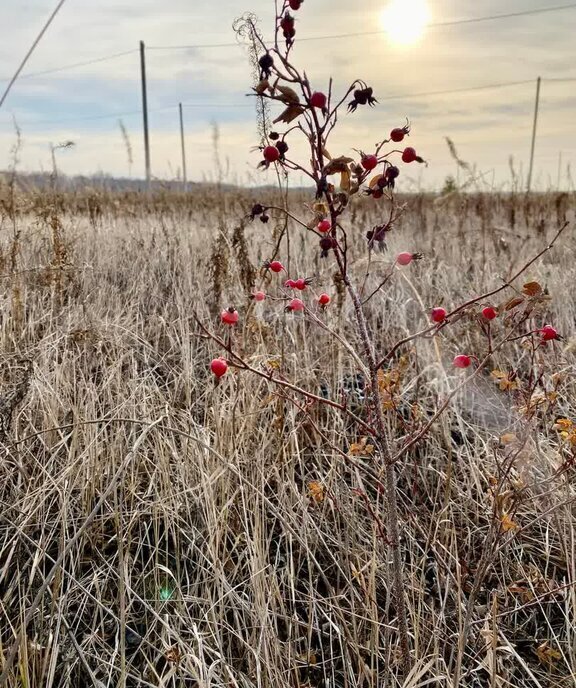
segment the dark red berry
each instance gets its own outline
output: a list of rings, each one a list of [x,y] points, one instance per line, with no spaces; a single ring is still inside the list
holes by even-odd
[[[408,122],[404,127],[400,128],[395,128],[391,131],[390,136],[391,140],[395,142],[401,142],[410,132],[410,126]]]
[[[280,22],[280,26],[284,32],[291,32],[294,28],[294,18],[287,12],[281,20]]]
[[[283,140],[281,140],[277,142],[275,147],[277,148],[279,152],[281,157],[283,158],[289,148],[288,144]]]
[[[313,92],[310,98],[310,106],[320,109],[324,109],[326,107],[327,99],[326,95],[321,92]]]
[[[556,329],[550,325],[546,325],[540,329],[539,332],[541,336],[542,341],[548,341],[552,340],[561,339]]]
[[[261,69],[261,76],[266,78],[270,76],[271,71],[274,61],[273,57],[268,53],[267,53],[259,58],[259,65]]]
[[[211,361],[210,367],[213,374],[218,378],[222,377],[227,371],[228,365],[225,359],[221,358],[216,358]]]
[[[300,8],[303,1],[304,0],[289,0],[289,5],[292,10],[296,11]]]
[[[372,155],[367,155],[362,158],[361,164],[364,169],[368,171],[373,170],[378,164],[378,159],[376,155],[370,154]]]
[[[441,307],[434,307],[431,312],[431,317],[432,321],[436,323],[440,323],[444,321],[447,315],[447,311]]]
[[[278,273],[286,269],[284,267],[280,262],[275,260],[270,262],[265,263],[264,267],[268,268],[269,269],[273,272]]]
[[[278,160],[280,156],[280,152],[276,146],[266,146],[263,151],[264,158],[269,164]]]
[[[404,148],[402,155],[402,161],[406,163],[411,163],[417,160],[418,156],[415,149],[411,147]]]

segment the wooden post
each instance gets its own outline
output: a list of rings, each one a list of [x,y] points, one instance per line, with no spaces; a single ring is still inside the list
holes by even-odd
[[[140,41],[140,53],[141,73],[142,95],[143,120],[144,132],[145,162],[145,168],[147,188],[149,191],[151,180],[150,146],[149,137],[148,106],[147,97],[146,67],[145,54],[145,45],[143,41]]]

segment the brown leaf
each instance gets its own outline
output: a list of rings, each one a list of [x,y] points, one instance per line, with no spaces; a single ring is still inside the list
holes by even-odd
[[[506,446],[513,443],[517,441],[517,436],[513,433],[506,433],[500,437],[500,443],[505,446]]]
[[[178,645],[174,645],[166,651],[165,656],[166,661],[172,663],[178,663],[181,658],[181,654]]]
[[[353,161],[353,159],[345,156],[341,156],[333,159],[324,167],[323,173],[326,175],[330,175],[343,172],[348,170],[348,164]]]
[[[300,103],[299,95],[290,87],[277,85],[275,89],[283,95],[278,99],[288,105],[296,105]]]
[[[325,497],[325,493],[324,486],[320,482],[316,481],[312,481],[308,483],[309,493],[311,498],[318,504],[322,503]]]
[[[340,183],[340,190],[346,192],[350,190],[351,177],[348,167],[341,172]]]
[[[560,660],[562,656],[560,652],[554,649],[549,645],[548,641],[545,641],[537,647],[536,654],[540,662],[550,667],[554,666],[558,660]]]
[[[253,90],[259,95],[262,95],[265,91],[270,89],[270,85],[268,80],[264,79],[262,79]]]
[[[509,311],[515,308],[524,302],[524,298],[522,297],[515,297],[506,302],[503,306],[504,311]]]
[[[374,446],[367,443],[367,438],[363,436],[358,443],[351,443],[348,453],[351,456],[367,455],[371,455],[374,450]]]
[[[536,296],[542,292],[542,287],[537,281],[533,281],[525,284],[523,286],[522,292],[529,296]]]
[[[502,514],[501,520],[502,530],[505,532],[519,528],[518,524],[515,522],[513,520],[507,512]]]
[[[371,178],[371,179],[368,185],[370,189],[374,189],[376,186],[378,182],[383,176],[384,175],[379,174]]]
[[[304,112],[304,108],[300,105],[289,105],[277,118],[273,120],[273,123],[277,123],[282,122],[287,124],[291,122],[298,117]]]

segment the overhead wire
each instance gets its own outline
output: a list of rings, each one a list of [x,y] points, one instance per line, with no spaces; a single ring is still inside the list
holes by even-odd
[[[379,97],[378,101],[404,100],[479,91],[534,84],[535,79],[530,79],[495,83],[452,89],[429,91],[415,92]],[[61,118],[54,120],[18,120],[19,124],[42,125],[64,123],[74,123],[86,121],[93,121],[133,116],[142,114],[142,109],[123,112],[111,113],[74,118]],[[213,102],[182,103],[183,108],[249,108],[251,104],[231,103],[219,103]],[[150,113],[172,110],[177,110],[178,104],[149,108]],[[542,83],[551,82],[576,81],[576,78],[544,78]]]
[[[576,3],[571,3],[563,5],[501,14],[485,15],[485,16],[428,23],[426,28],[435,28],[462,25],[520,17],[567,10],[570,9],[576,9]],[[299,37],[297,42],[310,41],[314,41],[378,35],[386,33],[385,29],[376,31],[350,32],[345,33],[305,37]],[[237,42],[228,42],[230,43],[210,44],[199,44],[168,46],[146,46],[150,50],[177,50],[238,47],[241,44]]]

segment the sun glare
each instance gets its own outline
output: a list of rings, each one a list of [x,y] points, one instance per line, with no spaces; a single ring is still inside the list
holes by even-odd
[[[381,15],[381,24],[390,41],[397,45],[406,46],[414,44],[421,39],[430,20],[431,14],[427,0],[390,0]]]

